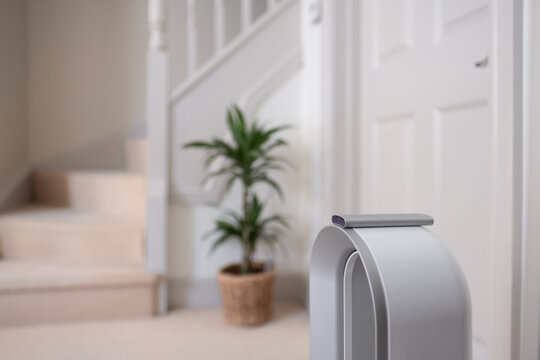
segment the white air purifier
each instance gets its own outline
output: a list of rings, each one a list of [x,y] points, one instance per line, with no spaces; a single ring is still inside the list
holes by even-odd
[[[471,360],[471,348],[470,298],[467,285],[461,269],[450,251],[440,239],[422,226],[433,224],[433,218],[422,214],[404,214],[400,215],[349,215],[333,217],[334,226],[325,227],[319,234],[314,245],[310,266],[309,310],[310,314],[310,360]]]

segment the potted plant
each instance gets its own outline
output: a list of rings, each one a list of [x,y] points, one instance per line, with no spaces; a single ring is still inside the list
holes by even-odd
[[[240,212],[229,210],[225,211],[225,217],[216,221],[215,227],[211,233],[215,236],[212,250],[230,241],[238,241],[242,249],[241,262],[221,268],[217,276],[222,298],[222,303],[226,320],[232,325],[257,325],[265,322],[271,317],[275,271],[274,266],[255,261],[254,255],[259,245],[264,244],[273,250],[278,243],[288,225],[286,220],[280,215],[263,216],[265,203],[261,201],[254,190],[255,185],[264,184],[270,187],[283,199],[283,194],[279,185],[269,174],[275,171],[283,170],[287,160],[274,154],[275,149],[288,145],[284,139],[276,138],[277,134],[289,126],[282,126],[267,128],[254,120],[251,125],[247,124],[243,113],[236,105],[227,111],[227,127],[232,136],[232,141],[215,138],[210,141],[197,141],[186,144],[184,148],[198,148],[206,150],[205,168],[207,173],[204,181],[216,177],[224,177],[226,181],[225,193],[238,181],[242,188],[242,208]],[[224,160],[219,169],[209,170],[218,158]]]

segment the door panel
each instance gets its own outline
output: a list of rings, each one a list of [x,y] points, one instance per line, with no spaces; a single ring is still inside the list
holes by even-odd
[[[379,164],[373,172],[372,184],[375,190],[373,194],[377,197],[374,202],[374,212],[385,212],[394,210],[398,212],[411,212],[411,205],[414,200],[413,196],[414,182],[413,166],[414,156],[413,150],[414,144],[414,122],[409,113],[388,118],[378,118],[374,124],[374,162]],[[384,196],[377,196],[383,193]]]
[[[374,16],[376,23],[376,28],[374,45],[377,46],[374,65],[377,66],[380,62],[396,53],[409,49],[411,45],[412,18],[411,17],[411,1],[395,0],[380,0],[374,4],[375,6],[374,10],[375,12]]]
[[[424,212],[435,216],[434,231],[447,242],[463,268],[471,290],[473,317],[473,359],[505,359],[504,354],[496,354],[494,332],[500,322],[492,297],[511,291],[508,284],[498,284],[494,269],[495,234],[509,226],[495,220],[496,196],[493,175],[499,172],[497,156],[502,150],[497,142],[500,136],[492,109],[492,84],[490,66],[475,66],[477,62],[490,55],[492,42],[491,25],[491,0],[365,0],[362,12],[362,135],[363,167],[361,175],[364,189],[362,203],[366,212]]]
[[[437,35],[437,42],[441,41],[445,35],[452,31],[461,27],[465,27],[467,23],[474,22],[480,18],[485,17],[489,9],[489,0],[437,0],[436,9],[436,25],[435,32]]]

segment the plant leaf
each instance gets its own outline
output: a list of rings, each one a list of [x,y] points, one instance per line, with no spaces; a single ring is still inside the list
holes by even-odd
[[[215,240],[211,247],[210,252],[211,253],[215,252],[216,249],[221,245],[231,238],[229,235],[223,235],[216,240]]]
[[[288,142],[283,139],[279,138],[281,139],[278,139],[266,147],[264,150],[267,153],[273,149],[282,146],[288,146],[289,144]]]
[[[236,167],[234,165],[230,165],[209,173],[203,178],[202,183],[203,184],[204,184],[209,180],[212,178],[227,174],[229,174],[234,177],[238,176],[240,175],[235,172],[236,171]]]
[[[259,182],[262,182],[267,184],[275,190],[279,196],[281,200],[284,200],[284,195],[282,190],[275,180],[265,175],[262,175],[257,178],[258,183]]]
[[[290,228],[290,224],[289,223],[283,216],[279,215],[273,215],[262,220],[262,222],[261,222],[263,226],[269,224],[273,222],[276,222],[280,224],[284,227],[286,228]]]
[[[201,141],[193,141],[195,142],[190,142],[183,145],[183,148],[212,148],[213,146],[212,144],[207,142]]]

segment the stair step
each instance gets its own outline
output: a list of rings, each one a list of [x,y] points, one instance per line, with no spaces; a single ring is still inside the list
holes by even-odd
[[[65,263],[66,264],[98,264],[143,265],[144,226],[140,221],[96,213],[71,209],[39,205],[31,205],[0,216],[0,253],[3,258],[10,259]]]
[[[78,267],[14,261],[0,261],[0,326],[27,325],[54,322],[84,321],[152,316],[156,313],[156,293],[159,280],[159,275],[144,270],[124,267]]]
[[[144,138],[130,138],[125,143],[125,152],[126,166],[129,171],[140,174],[147,174],[148,165],[147,162],[147,140]]]
[[[34,196],[37,201],[56,205],[73,207],[77,209],[102,212],[108,214],[144,219],[146,210],[146,178],[142,175],[124,171],[74,171],[52,170],[38,170],[33,175],[33,188]]]

